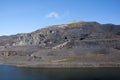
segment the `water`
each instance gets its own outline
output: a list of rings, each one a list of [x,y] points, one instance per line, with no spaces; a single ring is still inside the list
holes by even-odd
[[[0,65],[0,80],[120,80],[120,68],[87,68],[71,69],[48,69],[32,68],[20,68],[9,66]]]

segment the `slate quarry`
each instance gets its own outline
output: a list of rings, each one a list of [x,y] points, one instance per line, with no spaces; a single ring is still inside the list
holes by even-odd
[[[60,67],[119,67],[120,65],[120,25],[108,24],[102,24],[95,22],[89,22],[79,21],[77,22],[72,22],[65,24],[48,26],[37,30],[30,33],[20,33],[15,35],[7,36],[0,36],[0,63],[2,64],[6,64],[18,66],[35,67]]]

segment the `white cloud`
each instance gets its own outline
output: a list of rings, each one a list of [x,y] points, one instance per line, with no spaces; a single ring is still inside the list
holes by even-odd
[[[53,11],[54,12],[50,12],[47,16],[46,14],[46,18],[52,18],[59,19],[60,17],[58,13]]]

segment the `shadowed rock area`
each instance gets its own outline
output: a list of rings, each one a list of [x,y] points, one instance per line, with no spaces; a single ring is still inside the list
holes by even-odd
[[[1,36],[0,39],[0,63],[3,64],[7,64],[19,66],[36,67],[119,67],[120,65],[120,25],[108,24],[100,24],[96,22],[87,22],[81,21],[79,22],[73,22],[65,24],[49,26],[45,27],[46,28],[39,29],[33,32],[29,33],[18,34],[9,36]]]

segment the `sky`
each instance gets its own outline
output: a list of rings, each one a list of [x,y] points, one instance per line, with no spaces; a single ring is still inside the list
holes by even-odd
[[[20,33],[28,33],[44,27],[50,25],[55,25],[67,23],[74,21],[95,21],[103,24],[107,23],[120,24],[120,0],[0,0],[0,36],[5,35],[10,35]]]

